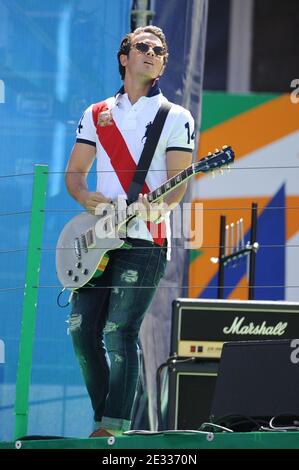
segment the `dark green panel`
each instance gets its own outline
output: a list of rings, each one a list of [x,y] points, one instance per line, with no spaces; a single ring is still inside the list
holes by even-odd
[[[274,94],[231,94],[220,92],[203,92],[202,113],[202,121],[201,132],[212,127],[251,109],[278,97],[280,95]]]

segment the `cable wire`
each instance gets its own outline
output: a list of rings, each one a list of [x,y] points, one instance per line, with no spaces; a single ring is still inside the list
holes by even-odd
[[[263,166],[241,167],[237,167],[233,164],[229,169],[229,171],[240,170],[271,170],[280,169],[278,170],[285,169],[299,169],[299,165],[281,166]],[[90,174],[115,173],[115,170],[93,170],[88,173]],[[49,171],[47,174],[49,175],[54,174],[65,174],[65,171]],[[119,169],[118,172],[121,173],[132,173],[132,169]],[[165,169],[149,169],[148,172],[161,172],[165,173]],[[76,171],[68,171],[68,174],[85,174],[84,172]],[[179,172],[183,171],[186,168],[179,168],[172,170]],[[145,170],[134,169],[133,171],[140,172]],[[221,169],[220,167],[213,170],[215,171]],[[198,160],[192,163],[197,163],[200,161]],[[225,165],[221,168],[225,169]],[[14,175],[17,176],[19,175]]]
[[[152,289],[157,287],[155,286],[125,286],[123,285],[119,286],[91,286],[85,285],[79,288],[76,286],[68,286],[64,288],[75,291],[82,289],[111,289],[115,288],[120,289]],[[171,289],[175,288],[186,289],[213,289],[217,290],[219,286],[195,285],[176,285],[178,286],[170,285],[166,286],[160,285],[156,289]],[[248,286],[238,286],[238,289],[246,289],[250,288],[259,289],[293,289],[291,288],[298,289],[299,285],[264,285],[260,286],[256,285],[252,286],[246,285]],[[57,285],[45,285],[31,286],[32,288],[37,289],[61,289],[61,284]],[[0,288],[0,292],[8,291],[13,290],[20,290],[25,288],[23,285],[22,287],[4,288]],[[237,287],[234,285],[224,285],[222,289],[234,289]]]
[[[26,287],[24,286],[20,287],[16,287],[8,288],[0,288],[0,292],[4,292],[8,291],[6,292],[11,291],[22,290]]]
[[[0,217],[3,216],[20,215],[27,214],[31,214],[31,210],[27,210],[29,211],[22,211],[6,212],[0,212]]]
[[[283,166],[263,166],[241,167],[237,167],[234,165],[230,167],[229,171],[250,170],[272,170],[279,169],[277,170],[286,169],[299,169],[299,166],[295,165]],[[17,177],[30,176],[34,176],[34,172],[28,173],[20,173],[16,174],[0,175],[0,179]],[[89,172],[89,174],[114,173],[114,170],[94,170]],[[47,172],[43,172],[43,174],[53,175],[58,174],[65,174],[65,171],[49,171]],[[165,169],[149,169],[149,172],[165,172]],[[132,170],[128,169],[120,169],[119,172],[132,172]],[[74,171],[70,171],[67,173],[80,173],[84,174],[84,172]],[[186,168],[179,168],[174,170],[175,171],[180,172]],[[201,160],[197,160],[192,163],[197,163]],[[144,171],[137,169],[133,171]],[[235,161],[238,162],[238,160]]]
[[[115,288],[122,289],[151,289],[156,286],[123,286],[125,285],[117,286],[91,286],[83,285],[84,289],[111,289]],[[180,286],[182,285],[174,286],[173,285],[165,286],[160,285],[156,288],[161,289],[173,289],[174,287],[178,287],[182,289],[200,288],[211,289],[218,289],[218,286],[194,285],[186,285]],[[243,289],[252,288],[256,289],[277,288],[299,288],[299,285],[265,285],[257,286],[259,285],[250,286],[238,286],[238,289]],[[32,286],[32,288],[42,289],[45,288],[61,288],[61,284],[57,285],[44,285]],[[235,289],[237,285],[224,285],[223,288],[226,289]],[[69,286],[66,288],[76,290],[79,288],[75,286]]]
[[[181,204],[192,204],[192,208],[184,207],[183,210],[186,211],[191,211],[189,212],[198,211],[242,211],[250,211],[253,209],[250,207],[219,207],[213,208],[203,207],[199,208],[193,207],[196,203],[193,199],[192,201],[183,203]],[[77,213],[88,212],[81,209],[58,209],[46,209],[45,210],[41,209],[41,212],[48,213]],[[275,207],[267,207],[259,208],[257,212],[263,212],[267,210],[298,210],[299,206],[279,206]],[[204,207],[204,203],[199,203],[202,204]],[[115,212],[117,213],[117,209]],[[32,211],[27,211],[30,212]]]
[[[19,173],[21,174],[16,174],[4,175],[0,175],[0,178],[9,178],[23,176],[34,176],[34,173]],[[46,174],[45,172],[44,174]]]
[[[299,244],[291,245],[282,244],[278,244],[276,245],[259,245],[259,248],[299,248]],[[39,246],[38,250],[45,251],[68,250],[74,250],[74,248],[72,247],[46,247],[40,248]],[[203,245],[198,248],[191,248],[188,250],[193,251],[205,249],[219,249],[221,245]],[[155,245],[153,246],[135,246],[134,249],[150,250],[155,249],[161,249],[161,246]],[[181,249],[186,250],[186,247],[178,245],[174,245],[172,244],[170,248],[173,249]],[[92,248],[92,251],[106,249],[108,250],[110,247],[106,247],[102,246],[98,248]]]
[[[17,252],[26,252],[27,250],[27,248],[23,248],[25,249],[14,249],[0,250],[0,254],[16,253]]]

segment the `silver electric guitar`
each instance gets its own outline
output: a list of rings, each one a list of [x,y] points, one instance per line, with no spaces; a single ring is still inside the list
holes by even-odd
[[[138,214],[140,206],[133,203],[127,206],[124,201],[124,207],[120,208],[110,204],[100,204],[95,216],[87,212],[81,213],[70,220],[64,227],[58,239],[56,250],[56,268],[58,277],[64,288],[75,290],[89,283],[92,279],[101,275],[104,271],[109,260],[109,251],[127,247],[126,241],[121,238],[126,236],[126,223]],[[147,195],[150,203],[158,202],[166,194],[170,192],[189,179],[200,172],[205,173],[217,169],[234,161],[234,153],[231,147],[224,146],[221,151],[217,150],[193,164],[168,180],[162,185]]]

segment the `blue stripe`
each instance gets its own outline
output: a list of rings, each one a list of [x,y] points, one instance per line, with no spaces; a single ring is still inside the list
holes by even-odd
[[[96,147],[96,143],[85,139],[77,138],[76,141],[76,143],[83,143]]]
[[[255,300],[285,300],[285,288],[276,286],[285,286],[285,246],[286,242],[285,225],[285,186],[283,185],[268,204],[266,208],[258,218],[257,229],[257,241],[261,246],[257,253],[256,260],[255,287],[254,296]],[[239,264],[234,267],[226,267],[224,275],[224,285],[234,286],[233,287],[224,289],[224,298],[228,298],[242,278],[246,272],[246,257],[241,260]],[[217,292],[218,272],[212,279],[209,284],[199,296],[201,298],[217,298]],[[245,235],[245,244],[250,238],[250,229]],[[278,247],[263,248],[263,245],[278,245]],[[265,285],[274,287],[265,288],[261,287]],[[277,207],[283,209],[275,209]]]

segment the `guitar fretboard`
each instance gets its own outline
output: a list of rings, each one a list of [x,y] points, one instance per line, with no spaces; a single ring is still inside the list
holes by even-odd
[[[166,193],[173,189],[181,183],[190,177],[194,174],[194,171],[193,164],[186,169],[183,170],[179,173],[173,177],[168,180],[158,188],[152,192],[148,194],[148,200],[150,203],[155,201],[161,197]]]
[[[225,151],[217,151],[216,154],[203,158],[197,162],[192,164],[187,168],[178,173],[152,192],[148,193],[147,197],[149,202],[152,203],[160,199],[165,194],[169,192],[197,173],[202,172],[208,172],[231,162],[234,160],[234,153],[230,147],[225,147]],[[118,212],[115,216],[115,223],[118,224],[128,220],[135,215],[136,211],[138,211],[138,203],[134,202],[128,206],[125,211]]]

